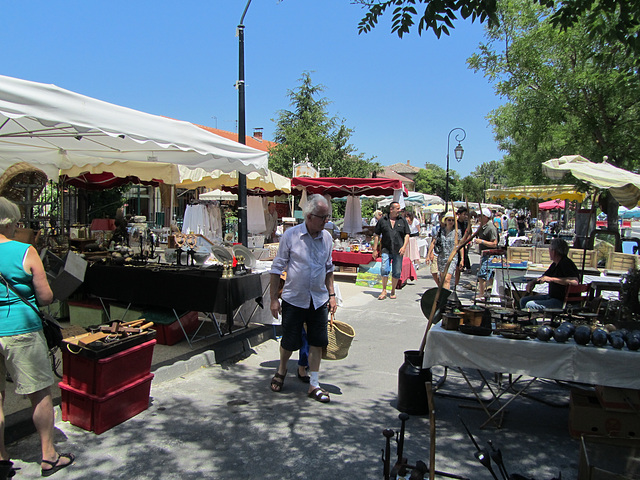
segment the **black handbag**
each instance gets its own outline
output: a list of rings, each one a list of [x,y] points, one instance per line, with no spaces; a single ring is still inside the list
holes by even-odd
[[[0,280],[21,300],[32,308],[37,313],[41,320],[43,328],[43,332],[49,349],[56,347],[61,347],[63,338],[62,328],[56,319],[48,313],[40,311],[39,309],[26,299],[0,274]]]

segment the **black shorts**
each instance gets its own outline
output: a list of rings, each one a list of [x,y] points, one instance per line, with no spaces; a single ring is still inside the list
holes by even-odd
[[[319,347],[326,347],[328,344],[327,327],[328,319],[328,302],[317,309],[311,308],[302,308],[294,306],[283,300],[282,303],[282,332],[281,347],[286,350],[291,351],[299,350],[302,344],[302,333],[303,323],[307,325],[306,329],[308,342],[310,346]]]

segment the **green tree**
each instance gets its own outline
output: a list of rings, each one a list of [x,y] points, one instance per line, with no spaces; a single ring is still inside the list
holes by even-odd
[[[484,186],[483,179],[479,177],[471,175],[469,175],[461,179],[460,184],[464,193],[461,200],[465,200],[471,203],[475,204],[484,200]]]
[[[376,26],[380,18],[388,11],[392,11],[392,26],[391,31],[401,38],[415,27],[415,22],[418,18],[417,34],[430,30],[439,38],[442,34],[449,35],[458,17],[486,22],[489,27],[494,27],[501,22],[499,11],[500,2],[493,0],[352,0],[362,5],[368,10],[358,25],[359,33],[369,32]],[[558,31],[574,27],[580,24],[584,26],[583,33],[594,39],[598,38],[605,42],[619,43],[627,54],[640,62],[640,3],[636,0],[602,0],[596,1],[574,0],[528,0],[529,5],[538,5],[547,8],[550,25]],[[418,13],[417,5],[425,5],[422,14]]]
[[[279,111],[274,141],[278,144],[269,151],[269,169],[288,177],[292,176],[292,165],[307,159],[326,176],[339,176],[363,178],[371,176],[373,172],[382,170],[380,165],[367,158],[362,154],[356,152],[354,147],[349,142],[353,130],[345,127],[345,120],[329,116],[327,109],[330,102],[325,98],[317,98],[324,90],[324,85],[313,85],[310,73],[304,72],[300,80],[300,87],[288,93],[293,109]]]
[[[601,39],[585,37],[584,32],[588,25],[586,19],[578,19],[576,26],[560,32],[551,24],[551,10],[535,5],[527,0],[510,0],[499,3],[499,25],[487,27],[487,40],[469,60],[471,68],[483,72],[495,85],[496,92],[506,100],[506,104],[491,112],[489,117],[501,149],[507,152],[504,161],[509,185],[551,183],[542,174],[540,162],[562,155],[580,154],[597,162],[607,155],[613,164],[631,170],[639,167],[640,115],[640,78],[620,42],[609,43]]]
[[[416,192],[437,195],[444,199],[446,188],[446,170],[437,165],[433,164],[427,163],[425,168],[419,170],[414,180]],[[449,174],[449,185],[450,199],[455,201],[462,198],[463,194],[463,188],[461,183],[459,174],[455,171],[450,169]]]

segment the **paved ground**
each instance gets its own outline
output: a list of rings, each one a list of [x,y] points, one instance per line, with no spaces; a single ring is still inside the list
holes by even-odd
[[[283,393],[271,393],[268,383],[278,363],[278,342],[270,339],[251,347],[246,354],[235,360],[197,369],[192,367],[212,363],[206,353],[199,353],[186,368],[184,362],[153,369],[158,373],[152,385],[150,409],[98,436],[62,421],[56,421],[58,450],[75,452],[77,464],[56,474],[56,478],[81,479],[245,479],[382,479],[381,451],[384,447],[383,428],[400,429],[396,405],[398,370],[404,360],[403,351],[418,349],[427,323],[418,305],[423,292],[434,285],[427,268],[421,268],[418,279],[399,291],[397,300],[377,301],[378,291],[341,282],[345,303],[336,317],[353,325],[357,333],[347,360],[322,363],[321,382],[331,395],[331,404],[320,404],[306,397],[307,386],[295,378],[295,360],[291,361]],[[577,478],[578,442],[568,435],[568,391],[550,382],[539,382],[529,397],[516,400],[509,409],[502,429],[479,429],[483,412],[461,407],[474,405],[460,377],[451,373],[436,397],[437,415],[436,469],[474,479],[492,479],[490,473],[472,456],[475,450],[460,422],[461,416],[484,448],[490,439],[501,449],[509,472],[546,480],[561,472],[564,479]],[[404,455],[411,461],[429,461],[429,418],[416,415],[408,421]],[[10,445],[9,450],[24,479],[40,477],[37,436],[27,435]],[[474,277],[467,276],[462,282],[474,285]],[[471,293],[461,288],[463,298]],[[434,375],[442,374],[442,369],[435,368]]]

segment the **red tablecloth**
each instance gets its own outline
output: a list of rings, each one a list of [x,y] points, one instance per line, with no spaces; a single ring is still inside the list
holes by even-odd
[[[332,254],[333,263],[337,265],[355,266],[369,264],[372,260],[372,253],[359,253],[349,252],[333,251]],[[417,276],[414,266],[409,257],[405,256],[403,258],[403,265],[400,278],[396,287],[401,289],[408,280],[415,280]],[[381,261],[379,256],[376,261]]]
[[[338,251],[334,250],[332,253],[332,260],[335,265],[344,266],[355,266],[363,264],[369,264],[373,259],[371,253],[361,253]]]

